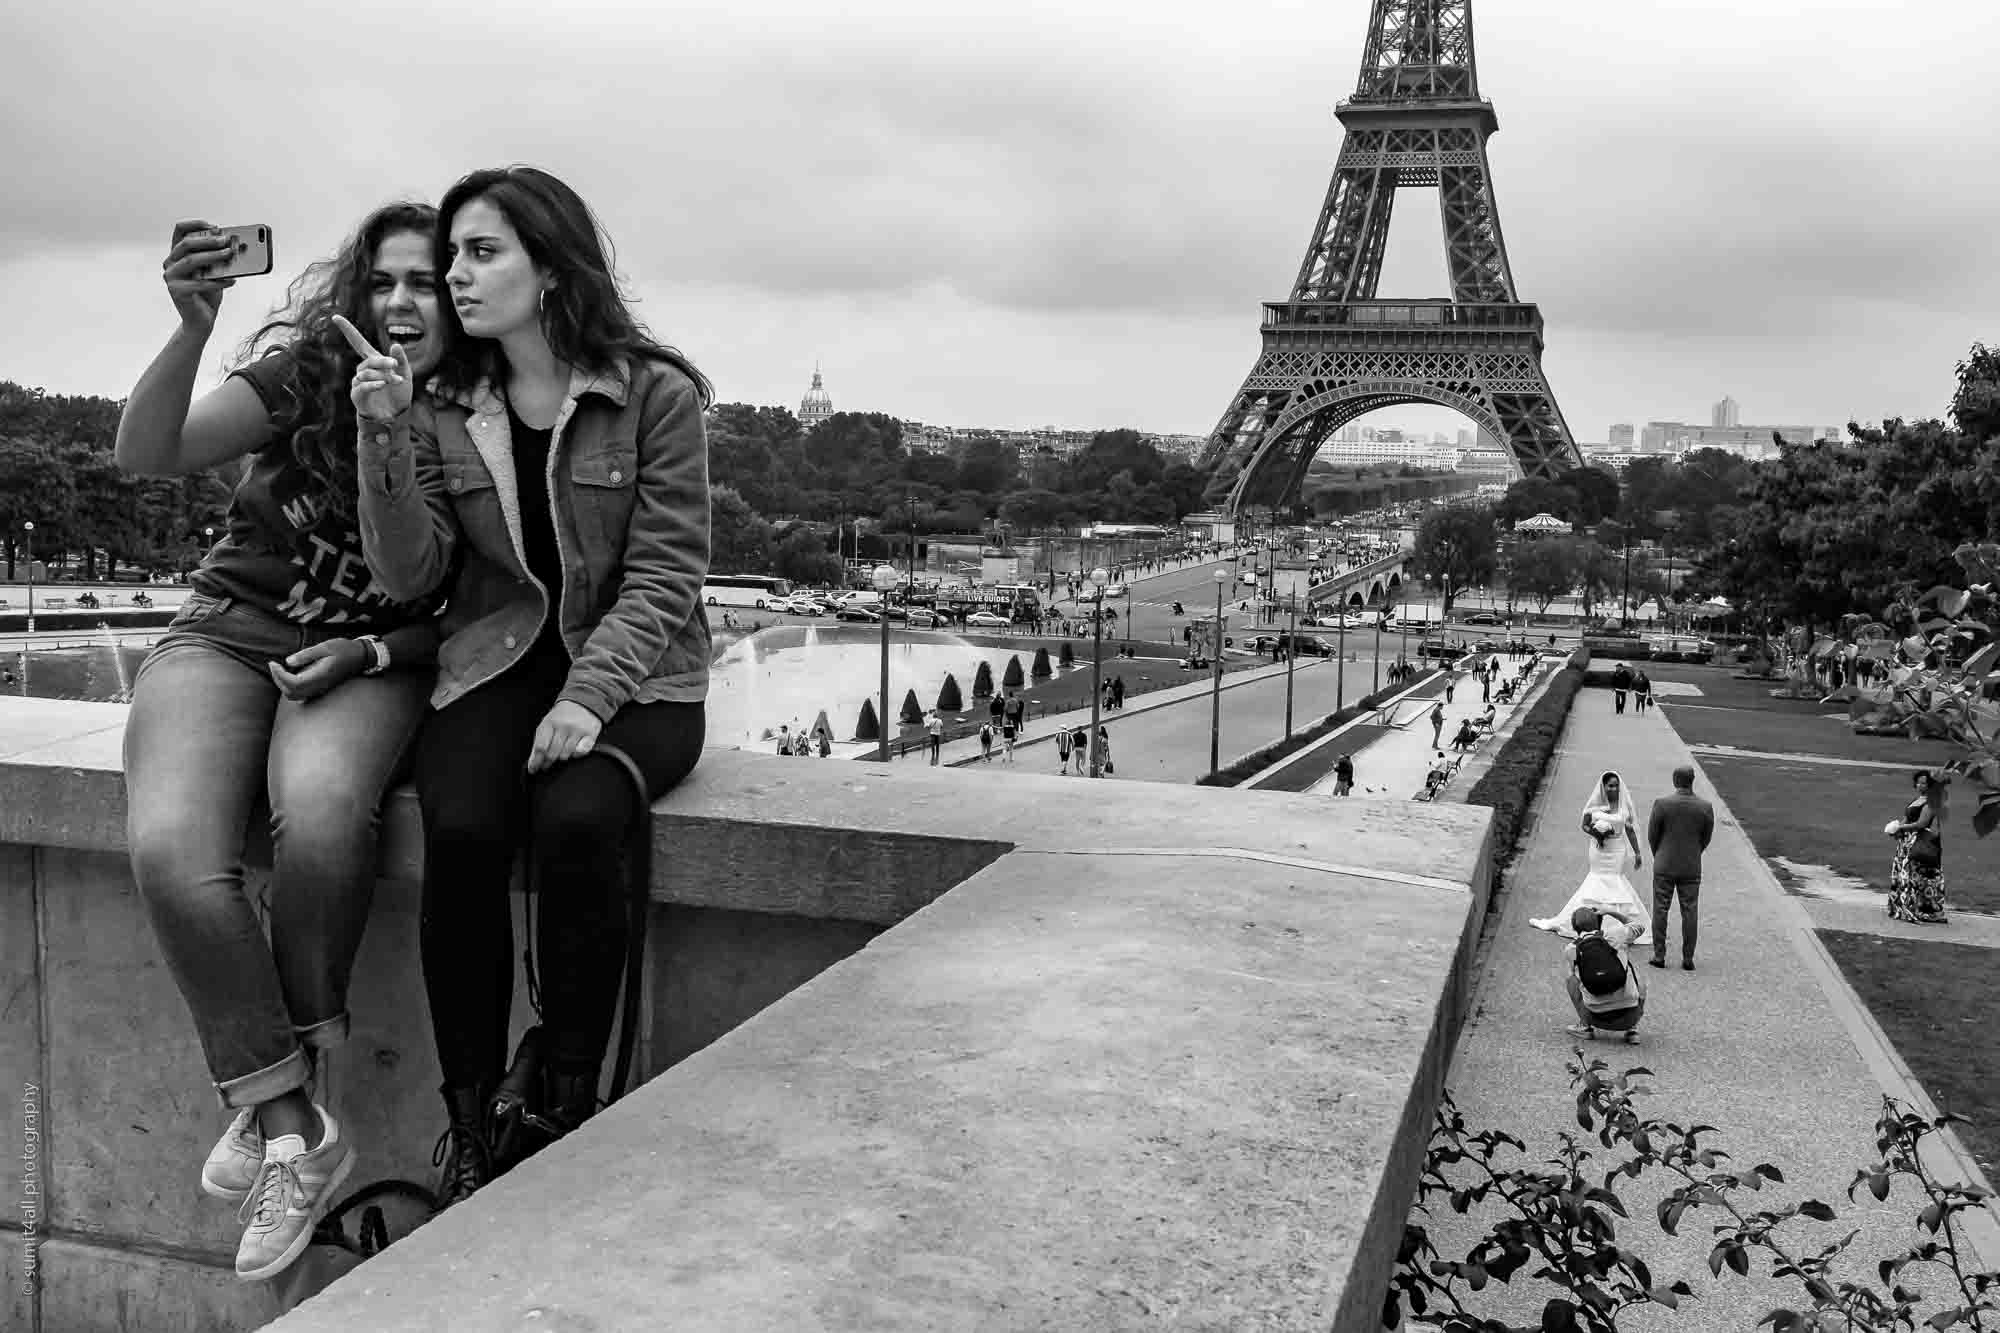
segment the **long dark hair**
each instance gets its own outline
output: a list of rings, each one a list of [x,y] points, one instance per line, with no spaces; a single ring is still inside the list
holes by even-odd
[[[666,361],[694,381],[704,409],[713,399],[712,385],[681,352],[660,342],[634,317],[613,269],[613,249],[606,233],[584,200],[561,180],[537,168],[519,165],[474,171],[454,184],[441,200],[435,244],[436,268],[442,281],[452,265],[449,230],[456,213],[467,204],[483,198],[501,212],[517,234],[529,259],[557,280],[542,305],[542,327],[550,349],[561,360],[596,374],[611,371],[623,361],[648,358]],[[469,390],[483,377],[499,385],[505,378],[504,356],[497,341],[469,337],[459,323],[455,305],[446,300],[453,335],[437,377],[446,394]]]
[[[341,314],[362,329],[373,331],[369,282],[381,244],[391,235],[409,232],[434,237],[438,214],[430,205],[405,201],[389,204],[370,214],[332,257],[312,262],[289,286],[282,304],[238,347],[237,366],[289,348],[295,358],[286,405],[272,422],[313,484],[319,499],[341,515],[353,515],[359,490],[354,447],[356,423],[348,390],[358,359],[331,321]]]

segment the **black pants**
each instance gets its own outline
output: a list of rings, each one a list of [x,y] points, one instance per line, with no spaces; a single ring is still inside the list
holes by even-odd
[[[528,778],[525,768],[537,727],[563,687],[569,660],[560,643],[546,641],[513,669],[430,716],[418,739],[413,773],[425,825],[425,866],[421,915],[422,964],[441,1070],[449,1087],[492,1083],[505,1071],[513,990],[513,926],[508,888],[512,863],[525,833],[531,840],[530,882],[537,889],[536,957],[544,1026],[556,1064],[581,1069],[601,1063],[613,1023],[628,932],[623,850],[632,821],[640,815],[626,770],[610,759],[590,753]],[[648,782],[649,802],[684,779],[701,755],[706,711],[700,703],[649,703],[624,706],[604,727],[598,741],[629,754]]]

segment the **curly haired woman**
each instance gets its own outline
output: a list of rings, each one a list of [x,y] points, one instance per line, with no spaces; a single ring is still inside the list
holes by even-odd
[[[431,596],[395,597],[367,572],[358,525],[350,381],[355,359],[333,321],[342,316],[397,344],[416,373],[434,368],[446,347],[431,250],[436,213],[426,205],[396,204],[372,213],[333,259],[312,265],[290,288],[286,306],[245,342],[236,370],[217,388],[194,401],[193,382],[229,281],[205,276],[229,245],[200,222],[179,222],[162,273],[180,325],[131,393],[119,425],[115,457],[124,470],[151,475],[185,475],[248,457],[228,509],[227,530],[190,579],[192,592],[136,677],[125,736],[128,842],[135,878],[170,970],[189,1005],[221,1103],[237,1113],[200,1172],[205,1193],[241,1203],[247,1223],[235,1265],[240,1278],[259,1281],[284,1270],[306,1247],[316,1218],[352,1167],[355,1155],[333,1118],[312,1099],[316,1054],[347,1036],[347,986],[376,883],[378,808],[423,713],[439,639]],[[273,852],[268,935],[243,881],[246,822],[267,796]]]
[[[1891,821],[1884,831],[1896,840],[1886,911],[1890,917],[1914,923],[1943,925],[1948,922],[1942,859],[1942,833],[1946,809],[1946,785],[1936,774],[1921,770],[1912,775],[1916,796],[1909,802],[1900,820]]]
[[[703,414],[710,387],[681,355],[655,341],[628,311],[592,213],[568,185],[532,167],[477,171],[455,184],[441,203],[436,268],[445,275],[461,337],[440,370],[434,433],[414,408],[402,355],[364,357],[351,386],[361,428],[363,526],[369,567],[398,595],[416,598],[449,588],[440,674],[413,768],[426,828],[421,950],[447,1110],[438,1194],[447,1206],[594,1112],[629,939],[620,852],[650,803],[693,770],[703,746],[711,637],[700,595],[709,560],[709,489]],[[510,868],[524,844],[536,908],[540,1023],[524,1036],[512,1069],[505,1062],[513,988]],[[625,769],[599,745],[631,759],[646,790],[642,801]]]

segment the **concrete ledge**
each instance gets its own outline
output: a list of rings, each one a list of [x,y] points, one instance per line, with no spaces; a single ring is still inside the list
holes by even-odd
[[[1488,811],[1394,802],[1331,808],[1318,798],[1189,786],[1100,783],[1083,810],[1062,778],[851,762],[816,766],[718,750],[654,811],[656,867],[641,1069],[655,1077],[571,1139],[332,1285],[280,1322],[285,1329],[720,1327],[729,1329],[1151,1326],[1372,1328],[1419,1170],[1431,1115],[1469,998],[1469,964],[1488,882]],[[49,1199],[48,1283],[24,1329],[251,1328],[276,1309],[226,1280],[230,1211],[193,1191],[194,1168],[221,1126],[191,1032],[124,868],[120,708],[0,700],[0,951],[0,1074],[41,1076]],[[387,817],[381,891],[356,975],[356,1035],[328,1064],[326,1095],[365,1155],[353,1186],[388,1174],[423,1179],[440,1119],[415,952],[416,811],[401,795]]]

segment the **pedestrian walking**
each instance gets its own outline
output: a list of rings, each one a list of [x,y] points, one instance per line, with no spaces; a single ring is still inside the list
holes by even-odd
[[[1003,746],[1003,763],[1011,765],[1014,761],[1015,748],[1017,739],[1017,728],[1010,722],[1002,722],[1001,735]]]
[[[776,744],[775,753],[779,755],[790,756],[792,752],[792,740],[788,725],[781,725]]]
[[[932,709],[925,716],[924,724],[928,738],[931,766],[939,766],[941,762],[941,753],[943,721],[936,709]]]
[[[1457,674],[1455,670],[1447,668],[1444,674],[1444,700],[1448,703],[1453,700]]]
[[[1009,690],[1002,716],[1003,724],[1011,724],[1017,736],[1025,736],[1026,710],[1026,701],[1017,691]]]
[[[1087,773],[1089,742],[1088,729],[1080,724],[1071,732],[1071,751],[1076,771],[1080,776]]]
[[[1435,748],[1439,745],[1441,734],[1446,719],[1445,706],[1441,702],[1435,705],[1430,715],[1430,719],[1433,730],[1433,747]]]
[[[1634,683],[1634,699],[1637,712],[1646,712],[1652,705],[1651,683],[1648,675],[1642,668],[1637,673]]]
[[[817,747],[818,757],[822,759],[829,758],[831,753],[832,741],[830,729],[822,727],[818,732],[817,741]]]
[[[1683,764],[1674,769],[1672,794],[1654,800],[1649,817],[1648,840],[1654,864],[1651,930],[1653,947],[1650,966],[1664,969],[1669,908],[1677,897],[1680,905],[1682,969],[1692,971],[1697,940],[1697,913],[1702,870],[1701,859],[1714,834],[1713,805],[1694,793],[1695,771],[1691,765]]]
[[[1631,673],[1629,667],[1621,661],[1614,669],[1611,682],[1613,691],[1615,715],[1623,715],[1626,709],[1627,699],[1631,684]]]
[[[1096,768],[1100,774],[1108,776],[1114,772],[1109,742],[1108,729],[1100,724],[1096,737]]]
[[[1126,684],[1121,674],[1113,676],[1114,707],[1119,710],[1123,710],[1126,694]]]
[[[1479,676],[1482,692],[1482,703],[1490,703],[1491,697],[1491,685],[1494,673],[1493,669],[1487,668],[1483,662]]]
[[[982,756],[983,760],[989,764],[992,760],[992,754],[994,739],[994,729],[989,721],[981,725],[979,734]]]
[[[1355,771],[1351,753],[1342,753],[1335,764],[1335,776],[1336,782],[1334,794],[1338,797],[1344,797],[1351,794],[1354,782]]]
[[[1067,774],[1070,764],[1072,745],[1072,735],[1068,728],[1064,728],[1058,731],[1056,739],[1056,748],[1058,756],[1058,774]]]

